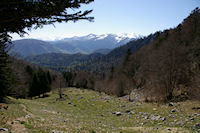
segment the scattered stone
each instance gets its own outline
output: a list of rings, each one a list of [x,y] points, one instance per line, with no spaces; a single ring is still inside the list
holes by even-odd
[[[169,115],[170,118],[175,118],[175,116],[170,114]]]
[[[123,114],[120,112],[116,112],[117,117],[118,116],[121,116]]]
[[[78,100],[85,98],[82,96],[78,98],[76,99]]]
[[[194,118],[189,119],[192,121],[194,121]]]
[[[99,116],[104,117],[104,115],[102,114]]]
[[[162,117],[161,120],[164,121],[166,120],[166,117]]]
[[[174,106],[174,105],[171,101],[169,104],[170,107]]]
[[[0,131],[3,131],[8,132],[8,129],[6,128],[0,128]]]
[[[194,107],[191,109],[196,110],[200,110],[200,107]]]
[[[129,112],[132,114],[133,114],[137,113],[134,111]]]
[[[52,133],[64,133],[64,131],[59,131],[53,130]]]
[[[144,118],[145,120],[149,119],[148,116],[145,116]]]
[[[198,116],[199,114],[198,113],[194,113],[194,115]]]
[[[104,97],[104,101],[105,99],[106,101],[110,99],[108,97]]]
[[[26,115],[25,117],[26,119],[30,118],[30,115]]]
[[[175,124],[178,125],[183,126],[185,123],[182,121],[180,121]]]
[[[159,115],[157,116],[151,115],[151,120],[153,121],[157,121],[162,117]]]
[[[172,113],[176,112],[176,109],[172,109],[171,111]]]
[[[193,126],[196,128],[200,128],[200,124],[198,123],[197,123]]]
[[[112,112],[112,114],[116,114],[116,112]]]
[[[122,108],[125,108],[127,106],[123,105]]]
[[[153,107],[153,111],[156,111],[158,109],[154,108]]]
[[[144,122],[139,124],[144,125],[148,122]]]
[[[42,122],[46,120],[42,118],[40,118],[40,122],[41,120]]]
[[[130,113],[130,110],[126,110],[125,113]]]
[[[173,130],[171,128],[167,128],[168,132],[169,131]]]
[[[6,111],[8,108],[8,106],[3,106],[3,107]]]

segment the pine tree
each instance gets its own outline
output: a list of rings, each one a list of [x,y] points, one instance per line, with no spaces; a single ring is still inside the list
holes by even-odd
[[[11,75],[12,72],[9,66],[8,67],[9,61],[7,52],[8,46],[9,45],[5,43],[9,41],[7,38],[7,34],[0,34],[0,101],[2,101],[4,96],[6,96],[8,94],[9,90],[11,87],[12,79]]]
[[[38,28],[42,28],[42,26],[50,24],[54,24],[55,22],[59,22],[59,23],[63,22],[83,20],[87,20],[91,21],[95,18],[91,17],[87,17],[88,14],[92,12],[92,10],[81,11],[77,11],[81,6],[83,4],[88,4],[94,1],[95,0],[1,0],[0,3],[0,100],[9,93],[9,87],[10,89],[12,83],[10,79],[11,71],[9,70],[11,70],[8,66],[9,62],[8,61],[8,55],[7,53],[8,43],[11,38],[8,34],[15,33],[20,34],[18,35],[22,36],[26,33],[25,29],[31,30],[32,28],[36,29]],[[35,74],[33,78],[34,83],[38,81]],[[33,84],[31,91],[35,92],[34,88],[37,88]],[[72,13],[69,13],[67,9],[72,9]],[[32,95],[30,96],[34,95],[36,94],[30,94]]]
[[[126,55],[124,59],[123,63],[124,67],[129,60],[131,53],[131,49],[129,48],[126,53]]]

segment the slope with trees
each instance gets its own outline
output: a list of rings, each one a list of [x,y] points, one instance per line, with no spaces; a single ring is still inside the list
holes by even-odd
[[[1,17],[0,26],[0,61],[1,59],[0,66],[0,75],[2,75],[0,81],[2,86],[1,87],[0,99],[3,99],[4,96],[8,94],[9,86],[9,85],[13,83],[7,79],[11,79],[11,75],[9,71],[7,71],[8,65],[7,59],[8,60],[7,48],[9,44],[11,37],[9,34],[16,33],[22,36],[26,33],[25,29],[31,30],[33,28],[43,28],[41,27],[48,24],[52,24],[56,22],[60,22],[77,21],[81,19],[83,20],[87,20],[92,21],[94,17],[88,17],[87,15],[93,11],[91,10],[81,11],[77,11],[81,6],[81,4],[88,4],[94,1],[95,0],[75,0],[77,1],[71,0],[14,0],[16,1],[10,0],[1,0],[0,3],[0,19]],[[69,9],[72,9],[71,13],[69,13]]]
[[[133,90],[139,90],[144,93],[144,98],[146,101],[165,100],[169,101],[174,100],[182,100],[190,98],[200,99],[200,87],[200,63],[199,59],[200,39],[200,9],[197,8],[191,13],[189,17],[185,19],[182,23],[175,28],[155,33],[155,39],[148,45],[144,47],[130,56],[127,51],[127,56],[121,64],[115,68],[114,73],[110,72],[104,80],[99,81],[99,84],[95,85],[97,90],[104,91],[111,94],[115,94],[120,96],[126,94]],[[102,84],[107,87],[106,89],[98,85]],[[112,75],[112,79],[109,78],[111,74]]]

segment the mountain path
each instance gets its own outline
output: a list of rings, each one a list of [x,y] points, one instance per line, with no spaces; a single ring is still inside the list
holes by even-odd
[[[28,131],[24,124],[25,121],[27,123],[28,122],[28,118],[32,118],[30,117],[34,118],[36,116],[31,113],[32,112],[27,111],[27,109],[25,105],[24,104],[20,104],[20,105],[23,109],[21,110],[27,114],[28,115],[21,117],[17,118],[14,120],[6,122],[8,123],[6,124],[11,125],[11,132],[16,133],[28,133]]]

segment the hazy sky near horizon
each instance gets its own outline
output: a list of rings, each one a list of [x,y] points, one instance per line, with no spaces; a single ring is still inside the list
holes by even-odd
[[[62,23],[56,23],[55,27],[51,25],[45,26],[41,29],[33,30],[27,33],[30,35],[25,35],[25,37],[21,38],[17,34],[12,35],[13,39],[14,40],[28,38],[32,38],[46,40],[52,40],[75,36],[81,36],[86,35],[91,33],[98,34],[115,33],[113,34],[128,33],[133,33],[141,35],[148,35],[157,31],[166,29],[173,28],[183,21],[196,7],[200,7],[200,0],[97,0],[89,5],[84,6],[80,9],[93,9],[93,12],[89,16],[95,17],[94,22],[90,22],[83,20],[79,21],[75,23],[74,22]]]

